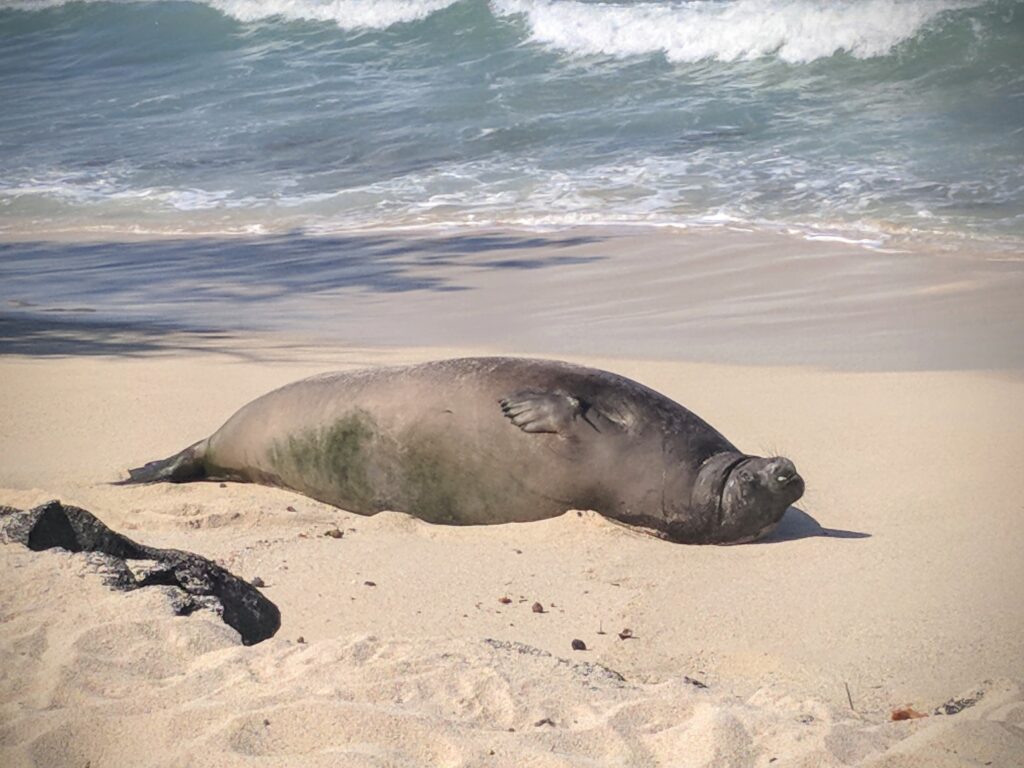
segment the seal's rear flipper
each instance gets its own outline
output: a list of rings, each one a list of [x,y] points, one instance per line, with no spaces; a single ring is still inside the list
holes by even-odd
[[[141,467],[129,469],[129,479],[114,482],[115,485],[122,485],[167,482],[180,483],[206,478],[205,455],[206,440],[203,440],[168,458],[150,462]]]

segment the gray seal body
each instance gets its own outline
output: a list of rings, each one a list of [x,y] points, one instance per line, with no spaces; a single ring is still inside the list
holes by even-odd
[[[245,405],[210,437],[170,457],[130,471],[128,483],[226,478],[284,487],[356,513],[371,514],[384,510],[403,511],[432,523],[471,525],[530,521],[558,516],[569,509],[588,509],[670,540],[689,543],[734,543],[751,540],[772,529],[803,491],[803,482],[789,459],[749,457],[691,411],[639,383],[608,372],[553,361],[495,357],[454,359],[411,366],[325,374],[287,385]]]

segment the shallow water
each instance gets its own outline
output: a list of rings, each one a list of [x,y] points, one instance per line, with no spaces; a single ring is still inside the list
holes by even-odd
[[[21,0],[0,5],[0,231],[14,233],[72,230],[203,233],[349,230],[353,228],[477,224],[538,227],[585,223],[719,224],[725,222],[810,233],[826,231],[874,244],[913,239],[1020,251],[1024,220],[1024,4],[1015,0],[695,0],[639,3],[556,0],[209,0],[205,2],[72,2]]]

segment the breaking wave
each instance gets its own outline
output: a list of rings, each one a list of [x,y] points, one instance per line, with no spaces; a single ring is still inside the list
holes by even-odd
[[[944,12],[973,5],[945,0],[918,0],[909,3],[896,0],[835,0],[826,4],[812,0],[730,0],[726,2],[699,0],[672,3],[598,4],[567,0],[494,0],[493,5],[502,14],[524,16],[528,21],[531,39],[569,53],[587,55],[600,54],[621,57],[661,52],[671,61],[690,62],[705,60],[732,61],[774,55],[789,63],[804,63],[843,52],[861,59],[887,55],[900,43],[911,39]]]
[[[576,0],[489,0],[488,7],[495,20],[524,19],[528,39],[570,55],[600,55],[623,57],[660,53],[673,62],[694,62],[703,60],[734,61],[773,56],[790,63],[804,63],[842,53],[861,59],[888,55],[899,44],[915,37],[947,12],[982,5],[981,0],[833,0],[827,4],[812,0],[678,0],[674,2],[605,3]],[[395,25],[420,21],[453,6],[474,0],[202,0],[204,4],[242,23],[271,20],[331,23],[345,30],[386,29]],[[0,0],[0,9],[41,10],[68,4],[69,0]],[[85,0],[89,3],[128,4],[156,3],[161,0]]]

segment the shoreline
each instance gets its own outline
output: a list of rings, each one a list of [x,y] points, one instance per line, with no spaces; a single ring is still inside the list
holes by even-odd
[[[388,221],[344,223],[306,214],[272,219],[262,216],[234,221],[220,217],[188,219],[173,225],[157,216],[149,227],[114,219],[112,224],[89,224],[87,219],[71,219],[62,227],[36,218],[7,216],[5,225],[0,225],[0,244],[44,241],[62,243],[100,242],[117,243],[195,239],[241,240],[292,237],[323,238],[396,234],[413,238],[436,238],[462,234],[514,233],[529,236],[555,235],[579,231],[628,236],[690,234],[740,233],[770,240],[813,243],[830,243],[881,253],[929,253],[975,259],[1021,261],[1024,257],[1024,239],[1010,235],[986,236],[971,230],[931,230],[885,221],[824,222],[744,219],[721,212],[688,218],[615,218],[530,220],[454,218],[411,220],[399,224]]]

